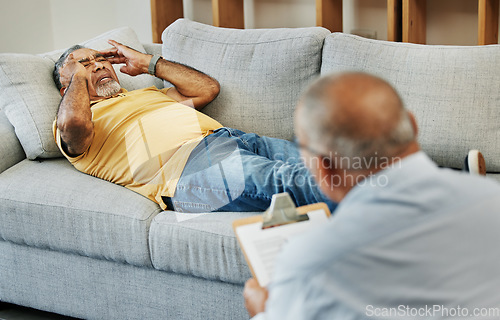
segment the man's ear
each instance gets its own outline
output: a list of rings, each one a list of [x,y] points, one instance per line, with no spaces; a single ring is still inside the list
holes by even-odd
[[[409,111],[407,111],[410,119],[415,136],[415,137],[418,136],[418,127],[416,119],[413,113]]]
[[[331,162],[336,160],[321,158],[321,164],[317,170],[318,179],[322,179],[318,183],[323,194],[333,201],[338,203],[342,201],[347,194],[356,184],[361,178],[365,178],[367,174],[362,173],[360,178],[356,172],[356,170],[337,168],[335,162]]]
[[[68,87],[62,87],[60,90],[60,95],[63,96],[64,96],[65,92],[67,88]]]

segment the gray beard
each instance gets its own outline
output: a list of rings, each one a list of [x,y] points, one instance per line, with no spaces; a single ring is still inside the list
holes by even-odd
[[[103,84],[99,84],[96,88],[96,92],[97,96],[102,97],[108,97],[116,94],[120,92],[121,88],[120,84],[116,81],[114,79]]]

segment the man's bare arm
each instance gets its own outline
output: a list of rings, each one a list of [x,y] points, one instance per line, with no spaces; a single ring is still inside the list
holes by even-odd
[[[162,59],[159,59],[156,68],[156,76],[171,83],[175,86],[168,91],[168,95],[177,100],[178,101],[191,100],[196,109],[200,109],[215,99],[220,91],[220,85],[216,80],[209,76],[187,66]]]
[[[77,156],[85,152],[91,144],[94,133],[88,88],[87,80],[84,67],[70,55],[67,60],[67,62],[61,69],[61,83],[69,83],[68,87],[64,89],[64,95],[59,107],[57,118],[57,126],[60,132],[62,143],[66,153],[71,156]]]
[[[163,59],[159,59],[156,68],[155,76],[172,83],[175,87],[168,91],[168,95],[179,101],[191,100],[196,109],[200,109],[216,98],[220,89],[219,83],[213,78],[205,74],[190,67]],[[126,63],[120,70],[125,73],[134,76],[139,74],[148,73],[148,69],[152,56],[137,51],[112,40],[108,42],[116,48],[100,52],[112,63]]]

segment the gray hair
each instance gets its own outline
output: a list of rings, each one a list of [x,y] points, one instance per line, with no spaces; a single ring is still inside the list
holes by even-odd
[[[74,45],[65,51],[55,63],[55,67],[53,73],[53,79],[59,91],[63,86],[60,80],[60,70],[64,64],[68,56],[73,52],[77,50],[86,48],[86,47],[79,45]]]
[[[306,128],[304,124],[311,124],[304,131],[308,138],[308,143],[311,149],[316,151],[323,155],[327,155],[350,159],[361,158],[365,159],[382,160],[395,157],[398,151],[416,139],[411,119],[401,99],[395,90],[385,81],[375,77],[369,76],[385,84],[392,92],[392,99],[400,106],[399,119],[388,133],[377,137],[369,136],[361,137],[354,134],[341,125],[335,124],[335,108],[331,107],[337,102],[331,101],[332,97],[326,94],[330,86],[337,82],[341,75],[330,75],[319,79],[311,85],[302,97],[301,101],[302,111],[299,118],[302,128]]]

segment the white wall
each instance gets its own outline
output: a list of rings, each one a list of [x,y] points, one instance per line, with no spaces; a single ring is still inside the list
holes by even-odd
[[[111,29],[124,26],[129,26],[135,30],[142,42],[151,42],[152,38],[150,10],[150,0],[93,0],[79,1],[57,0],[50,0],[52,16],[54,44],[55,48],[64,48],[93,37]]]
[[[42,52],[52,50],[54,46],[52,31],[52,21],[50,9],[50,0],[20,0],[16,1],[0,0],[0,52],[8,52],[29,53],[34,52],[33,50]]]
[[[142,42],[152,42],[150,8],[150,0],[88,0],[84,1],[66,0],[0,0],[0,52],[39,53],[67,47],[98,35],[110,29],[126,26],[133,28]]]
[[[142,42],[152,42],[150,7],[150,0],[88,0],[84,1],[66,0],[0,0],[0,52],[38,53],[63,48],[93,37],[113,28],[128,26],[133,28]],[[427,0],[427,44],[446,44],[473,45],[477,43],[477,0]],[[244,0],[246,28],[305,27],[315,25],[315,0]],[[377,33],[377,39],[387,39],[387,25],[386,0],[344,0],[344,31],[349,33],[356,29],[365,29]],[[211,0],[183,0],[185,16],[190,19],[208,24],[212,24]]]

